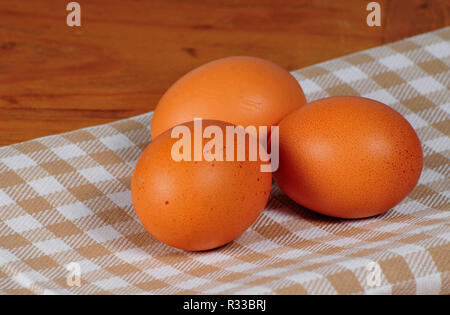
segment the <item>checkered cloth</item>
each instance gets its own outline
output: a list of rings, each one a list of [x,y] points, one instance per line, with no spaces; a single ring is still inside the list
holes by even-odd
[[[419,184],[403,202],[383,215],[363,220],[340,220],[321,216],[306,210],[289,199],[274,185],[269,202],[262,215],[241,237],[224,247],[206,252],[184,252],[164,245],[146,232],[135,216],[130,196],[130,183],[133,169],[141,153],[150,141],[151,113],[113,123],[0,148],[0,294],[30,293],[115,294],[338,294],[411,293],[450,294],[450,198],[449,161],[450,105],[449,101],[450,27],[440,30],[348,56],[293,72],[303,88],[309,101],[333,95],[359,95],[383,102],[394,108],[410,121],[421,138],[425,155],[424,168]],[[78,270],[81,276],[80,287],[76,282]]]

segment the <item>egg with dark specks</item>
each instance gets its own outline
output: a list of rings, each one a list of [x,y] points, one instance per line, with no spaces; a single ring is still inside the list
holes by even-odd
[[[282,120],[279,125],[280,147],[279,169],[274,175],[275,180],[281,189],[292,199],[306,208],[325,215],[341,218],[361,218],[373,216],[387,211],[403,200],[417,184],[423,165],[423,155],[420,141],[415,131],[406,119],[392,108],[377,101],[365,98],[341,96],[322,99],[311,103],[292,113]]]
[[[261,167],[265,162],[259,158],[252,161],[249,157],[249,139],[245,146],[245,159],[240,161],[237,157],[239,144],[236,140],[232,145],[224,136],[223,146],[207,147],[211,138],[203,138],[199,141],[196,140],[194,122],[179,125],[190,131],[186,146],[178,148],[179,137],[172,137],[172,128],[163,133],[151,142],[140,157],[134,172],[132,182],[132,198],[136,214],[146,229],[155,237],[166,244],[183,250],[196,251],[209,250],[226,244],[239,236],[252,225],[264,208],[268,200],[272,182],[272,172],[261,172]],[[225,137],[226,128],[232,124],[219,121],[203,120],[201,133],[211,126],[218,127]],[[197,162],[194,155],[196,143],[200,143],[203,150],[203,157]],[[206,158],[206,153],[223,153],[221,160]],[[183,154],[188,153],[189,157],[182,159],[172,154],[179,151]],[[226,156],[228,147],[232,148],[233,155]]]

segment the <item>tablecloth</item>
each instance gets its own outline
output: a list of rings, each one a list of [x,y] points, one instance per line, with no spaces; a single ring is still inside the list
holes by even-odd
[[[130,183],[133,169],[141,153],[151,140],[150,135],[151,113],[112,123],[8,146],[0,148],[0,294],[382,294],[450,294],[450,139],[449,67],[450,61],[450,27],[435,31],[292,72],[303,88],[309,101],[333,95],[358,95],[378,100],[400,112],[414,127],[422,142],[425,156],[423,173],[417,186],[403,202],[383,215],[362,220],[339,220],[315,214],[294,203],[274,184],[268,205],[256,222],[240,237],[226,246],[207,252],[186,252],[166,246],[147,233],[135,216],[130,196]]]

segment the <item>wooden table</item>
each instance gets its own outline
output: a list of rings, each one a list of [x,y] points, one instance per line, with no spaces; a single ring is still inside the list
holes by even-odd
[[[66,23],[66,6],[69,1],[55,0],[0,0],[0,146],[128,117],[152,110],[165,90],[179,77],[193,68],[208,61],[230,55],[253,55],[269,59],[290,70],[295,69],[449,25],[449,0],[381,0],[382,27],[368,27],[366,5],[371,1],[357,0],[338,1],[334,0],[236,0],[232,1],[180,0],[79,0],[82,11],[82,27],[68,27]]]

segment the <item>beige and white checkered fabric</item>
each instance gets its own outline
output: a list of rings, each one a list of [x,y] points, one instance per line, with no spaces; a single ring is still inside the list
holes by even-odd
[[[450,93],[450,31],[450,27],[293,72],[306,92],[309,101],[332,95],[360,95],[384,102],[398,111],[412,123],[422,140],[425,157],[424,168],[419,184],[406,200],[387,213],[374,218],[359,220],[339,220],[317,215],[304,209],[290,200],[275,185],[266,209],[254,225],[235,241],[219,249],[202,253],[185,252],[168,247],[150,236],[136,219],[130,197],[130,182],[134,166],[150,139],[151,113],[122,121],[0,148],[0,294],[34,293],[117,294],[340,294],[408,293],[450,294]],[[81,272],[81,286],[69,286],[67,280],[71,275],[66,266],[77,262]]]

